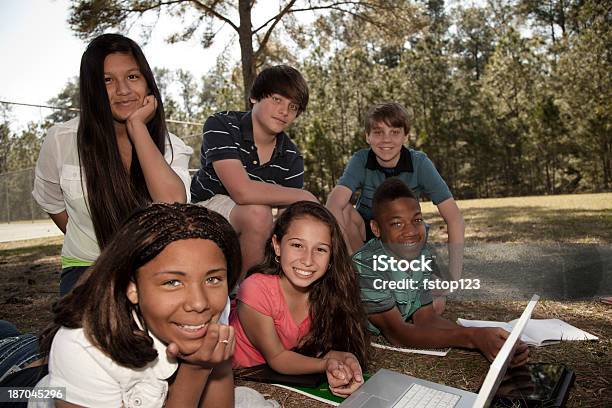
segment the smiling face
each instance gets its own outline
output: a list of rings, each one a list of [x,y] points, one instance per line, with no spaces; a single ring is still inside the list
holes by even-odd
[[[309,286],[322,277],[327,271],[331,255],[331,237],[329,227],[321,221],[309,216],[294,219],[289,226],[285,234],[280,241],[274,234],[272,241],[275,253],[280,258],[279,262],[282,270],[281,283],[301,292],[307,291]]]
[[[127,53],[113,53],[106,56],[104,63],[104,79],[106,86],[107,93],[113,117],[117,122],[124,123],[131,113],[132,113],[143,105],[144,98],[148,95],[149,89],[146,80],[142,74],[136,61],[132,55]]]
[[[383,204],[378,217],[380,219],[371,221],[372,232],[393,252],[405,259],[411,259],[415,258],[419,255],[425,241],[426,233],[425,225],[423,220],[419,203],[414,198],[401,197]]]
[[[254,129],[258,128],[268,135],[275,135],[283,131],[294,121],[298,114],[299,110],[299,106],[290,99],[279,94],[275,93],[258,101],[251,98],[251,103],[253,103],[252,114],[252,119],[254,123]]]
[[[366,136],[366,140],[376,156],[377,162],[383,167],[388,168],[392,168],[396,166],[399,160],[402,147],[406,140],[406,135],[403,127],[396,127],[390,126],[381,121],[376,123],[372,126],[370,131]]]
[[[171,242],[153,259],[137,270],[137,281],[129,284],[127,291],[128,299],[134,304],[138,304],[148,329],[165,344],[176,343],[183,354],[189,354],[198,350],[210,322],[217,322],[226,304],[228,294],[227,267],[224,255],[220,248],[212,241],[203,239],[187,239]]]

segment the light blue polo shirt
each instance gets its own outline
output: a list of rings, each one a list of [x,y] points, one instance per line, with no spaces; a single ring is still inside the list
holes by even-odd
[[[350,189],[353,193],[360,191],[360,196],[356,204],[356,208],[363,218],[367,225],[372,217],[372,201],[375,190],[389,177],[397,177],[409,186],[418,199],[422,192],[426,194],[436,205],[453,197],[446,183],[440,175],[432,162],[425,153],[404,147],[402,147],[399,160],[395,168],[387,169],[380,166],[373,151],[369,149],[361,149],[353,155],[345,169],[338,183]]]

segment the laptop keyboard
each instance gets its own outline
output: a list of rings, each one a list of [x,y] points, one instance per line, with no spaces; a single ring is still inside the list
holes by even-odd
[[[417,384],[413,384],[412,386],[394,406],[394,408],[451,408],[455,406],[461,397],[455,394],[434,389]]]

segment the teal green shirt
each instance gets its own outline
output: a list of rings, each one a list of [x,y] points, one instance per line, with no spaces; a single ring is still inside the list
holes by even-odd
[[[379,259],[383,255],[400,260],[398,256],[387,250],[379,239],[372,239],[353,255],[352,259],[359,278],[361,300],[367,314],[384,312],[393,308],[397,307],[404,320],[408,320],[422,306],[432,303],[431,291],[425,288],[423,284],[423,279],[431,279],[431,274],[435,272],[435,262],[431,262],[433,272],[425,270],[404,270],[387,268],[384,272],[379,269],[385,269],[385,265],[381,266],[381,262],[377,262],[377,271],[374,267],[375,258]],[[368,329],[376,335],[381,335],[380,330],[368,321]],[[426,259],[432,259],[430,251],[425,247],[420,253]],[[389,288],[389,282],[395,282],[396,287]],[[400,288],[400,282],[404,283],[405,288]],[[387,266],[391,265],[387,261]]]

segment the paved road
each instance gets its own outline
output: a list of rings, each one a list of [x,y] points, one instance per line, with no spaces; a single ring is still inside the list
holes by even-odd
[[[571,300],[590,299],[600,296],[612,296],[612,245],[564,244],[524,244],[496,243],[472,245],[466,247],[464,254],[464,270],[462,279],[479,279],[480,290],[464,290],[454,295],[462,298],[515,299],[529,299],[535,292],[546,298]],[[443,269],[445,261],[444,247],[437,247],[436,251]]]
[[[0,242],[6,242],[48,237],[59,236],[63,234],[55,225],[52,221],[36,221],[34,222],[0,223]]]

